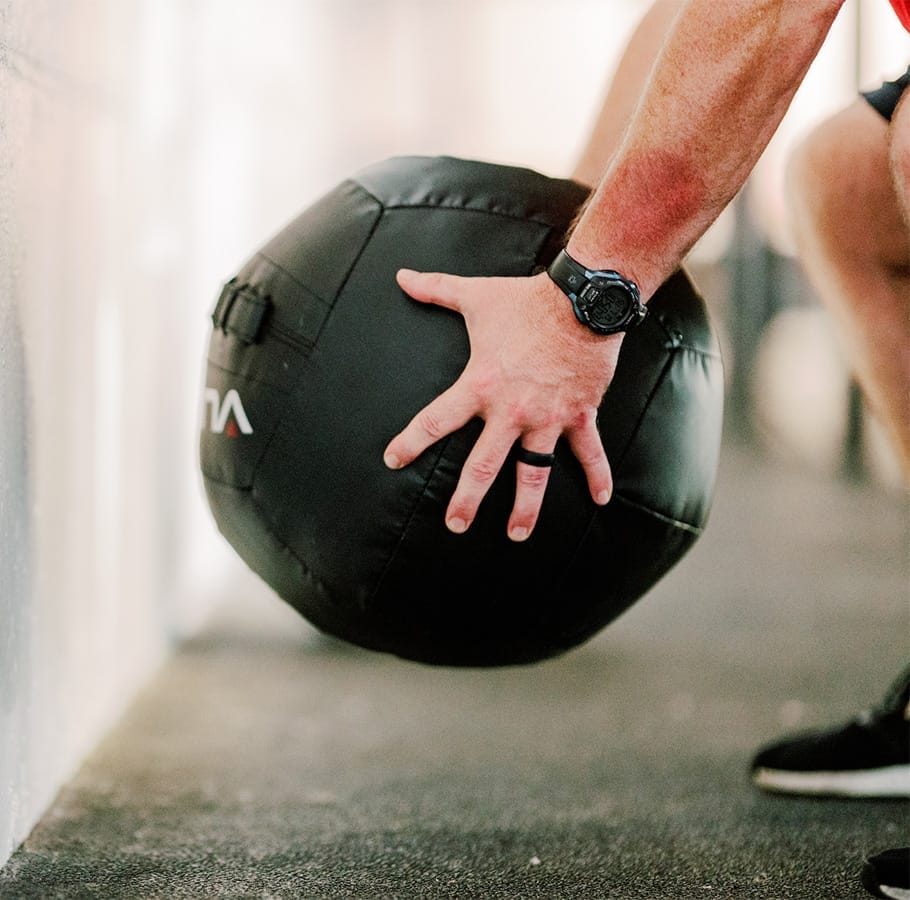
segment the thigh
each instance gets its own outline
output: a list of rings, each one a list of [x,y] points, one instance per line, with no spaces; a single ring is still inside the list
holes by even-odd
[[[905,231],[905,239],[910,245],[910,91],[907,91],[896,107],[891,120],[888,136],[889,148],[889,160],[892,183],[901,212]]]
[[[899,129],[906,130],[908,106],[903,103],[891,124],[862,97],[823,123],[810,136],[801,152],[802,159],[796,169],[797,176],[807,183],[792,185],[796,191],[807,191],[813,211],[812,217],[820,239],[833,252],[840,254],[843,264],[863,266],[872,264],[901,269],[910,263],[906,221],[896,187],[892,161],[893,149],[892,139]]]

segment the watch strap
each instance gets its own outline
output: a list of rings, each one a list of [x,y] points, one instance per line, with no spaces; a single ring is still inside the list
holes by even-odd
[[[590,274],[588,270],[574,259],[563,249],[557,255],[547,270],[549,276],[567,295],[573,298],[578,296],[580,291],[589,280]]]
[[[577,320],[600,334],[612,334],[635,327],[643,320],[646,314],[646,308],[641,302],[639,289],[635,283],[625,278],[614,270],[589,270],[575,260],[563,248],[547,269],[549,277],[569,298]],[[629,299],[629,306],[625,317],[614,326],[603,327],[593,322],[588,310],[588,305],[592,296],[603,290],[609,290],[612,285],[621,289]]]

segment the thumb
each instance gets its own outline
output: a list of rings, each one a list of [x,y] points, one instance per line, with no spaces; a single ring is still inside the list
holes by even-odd
[[[462,305],[468,293],[469,278],[441,273],[423,273],[408,269],[400,269],[397,273],[396,279],[399,285],[409,296],[418,301],[431,303],[460,312],[464,311]]]

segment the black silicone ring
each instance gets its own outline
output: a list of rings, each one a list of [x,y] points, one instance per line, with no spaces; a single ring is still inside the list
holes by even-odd
[[[528,450],[520,445],[516,451],[516,456],[517,460],[531,466],[542,467],[549,467],[553,465],[555,461],[555,453],[541,453]]]

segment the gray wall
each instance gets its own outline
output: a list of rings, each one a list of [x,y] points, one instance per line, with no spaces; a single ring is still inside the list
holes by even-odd
[[[188,274],[180,249],[192,223],[178,214],[187,166],[170,142],[174,132],[159,138],[141,133],[147,118],[139,88],[147,76],[141,41],[147,11],[142,4],[0,2],[0,624],[0,860],[23,838],[61,784],[162,659],[180,619],[173,614],[178,575],[182,485],[179,445],[191,443],[192,428],[182,409],[166,402],[173,381],[197,375],[182,340],[162,341],[180,313]],[[172,157],[166,181],[148,165],[154,154]],[[155,250],[165,225],[171,256]]]
[[[30,634],[27,619],[29,611],[31,546],[28,526],[30,501],[27,454],[28,430],[27,394],[21,333],[15,306],[10,303],[11,289],[5,277],[0,285],[0,450],[0,772],[0,859],[4,858],[12,837],[10,831],[23,817],[21,791],[26,765],[22,738],[27,728],[27,704],[22,702],[27,683],[30,654]],[[7,234],[0,232],[0,244],[7,246]]]
[[[0,53],[2,242],[0,248],[0,397],[4,427],[0,436],[0,620],[4,624],[0,658],[0,859],[22,837],[96,731],[96,723],[74,721],[67,684],[87,673],[77,656],[94,649],[81,641],[71,645],[70,638],[90,638],[97,621],[96,572],[88,570],[98,551],[90,524],[95,517],[93,447],[97,439],[94,367],[95,306],[102,289],[96,274],[80,277],[79,268],[98,266],[98,227],[112,227],[95,175],[81,170],[91,142],[101,154],[120,128],[93,70],[73,65],[73,53],[63,49],[65,21],[56,25],[38,3],[27,10],[3,4]]]

